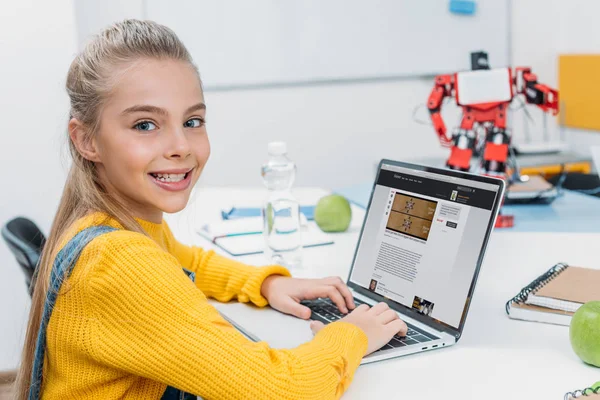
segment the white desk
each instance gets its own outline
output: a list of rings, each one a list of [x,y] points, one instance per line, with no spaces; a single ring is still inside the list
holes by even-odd
[[[397,399],[476,399],[562,399],[565,392],[590,385],[600,379],[600,369],[584,365],[570,348],[568,327],[512,320],[505,315],[504,304],[524,286],[556,262],[563,261],[578,265],[600,268],[600,258],[595,250],[600,242],[600,234],[530,233],[514,233],[496,231],[492,236],[461,340],[453,347],[361,366],[356,373],[354,381],[343,398],[348,399],[382,398]],[[165,217],[179,241],[209,248],[211,244],[194,233],[194,226],[220,219],[220,210],[230,204],[233,198],[238,205],[259,205],[265,194],[261,189],[200,188],[195,194],[185,211]],[[356,208],[351,228],[348,232],[334,235],[335,245],[307,249],[304,254],[305,263],[309,266],[301,275],[323,276],[338,275],[346,280],[364,214],[363,210]],[[302,204],[314,203],[326,190],[303,188],[294,191]],[[261,254],[240,259],[255,266],[268,263]]]

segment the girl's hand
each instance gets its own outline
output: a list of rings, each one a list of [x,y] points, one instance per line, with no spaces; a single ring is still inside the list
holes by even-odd
[[[337,277],[329,277],[321,279],[304,279],[292,278],[276,275],[272,275],[265,279],[261,287],[261,293],[268,301],[270,306],[275,309],[284,313],[290,314],[303,319],[309,319],[311,315],[311,310],[307,307],[300,304],[300,301],[321,298],[330,298],[340,311],[345,314],[354,309],[355,306],[351,292],[341,278]]]
[[[364,331],[368,339],[368,347],[365,355],[369,354],[383,346],[391,340],[394,335],[398,334],[401,336],[405,336],[407,332],[407,326],[399,317],[397,313],[393,310],[383,301],[371,307],[365,304],[361,305],[348,315],[339,321],[344,321],[355,325]],[[312,321],[310,327],[314,334],[324,327],[323,323],[319,321]]]

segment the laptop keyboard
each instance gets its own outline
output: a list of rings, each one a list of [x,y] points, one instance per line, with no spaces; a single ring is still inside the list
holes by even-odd
[[[300,303],[310,308],[312,312],[311,319],[320,321],[326,324],[332,322],[336,321],[346,316],[340,312],[335,304],[328,298],[321,298],[313,300],[305,300]],[[439,338],[418,328],[411,324],[406,322],[408,329],[406,336],[404,337],[396,335],[385,345],[377,351],[380,351],[428,342]],[[354,301],[357,306],[365,303],[355,298]]]

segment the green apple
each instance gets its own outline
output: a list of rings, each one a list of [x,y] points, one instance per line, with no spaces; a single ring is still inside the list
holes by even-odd
[[[584,362],[595,366],[600,367],[600,301],[591,301],[581,306],[575,313],[572,318],[570,326],[570,339],[572,347],[575,352]]]
[[[343,232],[347,230],[351,222],[352,214],[350,204],[346,198],[340,195],[333,194],[322,197],[315,207],[314,216],[315,221],[321,230],[325,232]]]

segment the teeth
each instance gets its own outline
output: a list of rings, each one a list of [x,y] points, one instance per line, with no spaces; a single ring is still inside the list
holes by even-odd
[[[184,179],[186,175],[185,173],[183,174],[152,174],[156,179],[162,182],[178,182]]]

